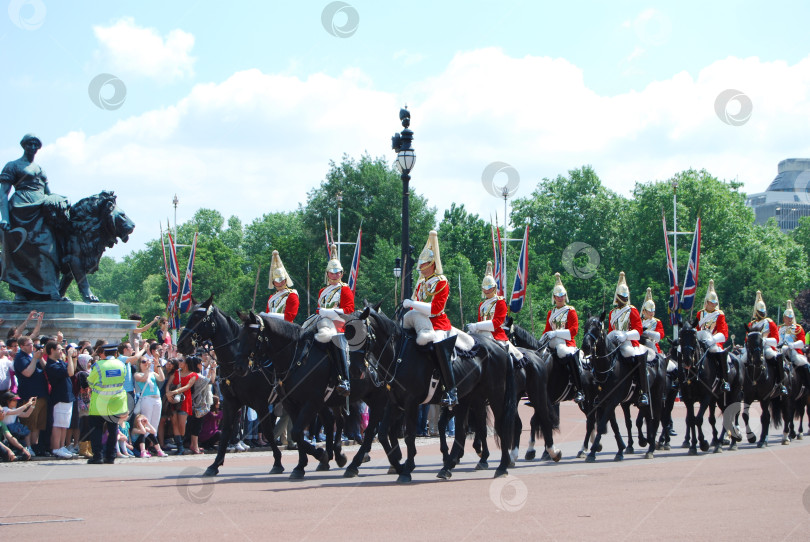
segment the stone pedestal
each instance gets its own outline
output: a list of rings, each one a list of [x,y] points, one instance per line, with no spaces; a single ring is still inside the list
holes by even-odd
[[[67,301],[29,302],[20,302],[0,301],[0,315],[5,321],[2,327],[5,333],[9,327],[15,328],[21,324],[32,310],[45,313],[39,335],[48,335],[55,336],[60,330],[68,343],[77,343],[85,338],[93,343],[99,339],[112,343],[118,343],[136,327],[137,322],[121,318],[118,305],[107,303],[90,303]],[[37,322],[32,319],[24,332],[32,332]]]

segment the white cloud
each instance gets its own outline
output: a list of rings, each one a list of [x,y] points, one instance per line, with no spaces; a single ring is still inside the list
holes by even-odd
[[[405,101],[411,105],[417,162],[410,185],[441,212],[456,201],[484,217],[503,212],[503,201],[490,196],[481,185],[481,173],[490,162],[503,161],[517,168],[522,180],[516,197],[527,197],[539,181],[590,163],[608,187],[627,196],[637,181],[663,180],[686,168],[705,168],[720,178],[742,180],[748,192],[762,191],[776,174],[777,163],[784,158],[810,156],[807,133],[810,117],[810,56],[793,65],[749,59],[727,58],[705,67],[695,77],[683,72],[628,93],[604,96],[587,87],[582,70],[567,60],[542,57],[511,58],[496,48],[459,53],[441,74],[415,84],[400,96],[378,91],[361,70],[348,70],[337,78],[315,73],[306,79],[251,70],[236,73],[223,82],[198,84],[179,102],[122,121],[99,134],[69,133],[43,149],[41,159],[54,191],[76,199],[104,188],[116,190],[121,205],[138,225],[129,247],[113,252],[119,256],[158,235],[158,222],[172,215],[171,199],[176,192],[180,200],[178,220],[186,220],[200,207],[212,207],[247,222],[266,212],[295,209],[325,177],[329,160],[339,161],[344,153],[357,159],[364,152],[393,159],[389,136],[401,129],[396,112]],[[714,103],[720,91],[738,88],[752,99],[754,113],[746,124],[737,127],[724,124],[715,114]]]
[[[393,58],[395,60],[399,60],[406,66],[411,66],[416,64],[425,59],[425,55],[418,53],[412,53],[405,50],[401,50],[394,53]]]
[[[155,28],[146,28],[137,26],[133,18],[127,17],[119,20],[110,26],[94,26],[93,29],[100,46],[99,56],[101,61],[107,63],[116,71],[122,73],[131,73],[165,81],[169,81],[193,75],[193,65],[196,59],[190,55],[194,42],[194,36],[179,29],[172,30],[163,38]]]

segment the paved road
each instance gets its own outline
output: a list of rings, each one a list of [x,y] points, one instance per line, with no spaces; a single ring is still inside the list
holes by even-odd
[[[110,467],[73,461],[1,464],[2,494],[0,537],[4,540],[57,539],[61,540],[164,539],[305,540],[407,539],[412,540],[538,540],[662,538],[680,540],[711,537],[715,540],[807,540],[810,527],[810,438],[782,447],[778,430],[770,438],[770,447],[761,450],[745,443],[739,451],[690,457],[678,446],[647,461],[638,453],[614,464],[615,443],[611,434],[606,435],[605,450],[594,465],[575,458],[585,429],[582,416],[570,402],[561,408],[561,431],[556,438],[565,455],[560,464],[520,461],[507,478],[492,479],[493,471],[475,471],[473,451],[469,451],[450,482],[435,479],[441,461],[435,439],[418,439],[417,470],[409,487],[395,484],[381,450],[375,449],[357,479],[343,479],[339,468],[322,474],[309,470],[305,480],[291,483],[285,475],[269,477],[270,455],[263,452],[230,455],[216,480],[197,477],[213,456],[121,461]],[[677,403],[675,413],[678,444],[683,436],[683,406]],[[294,466],[295,452],[285,452],[287,473]],[[527,408],[520,406],[524,419],[528,419]]]

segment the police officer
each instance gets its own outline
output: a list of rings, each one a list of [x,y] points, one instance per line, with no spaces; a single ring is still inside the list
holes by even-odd
[[[114,344],[108,344],[103,347],[102,357],[93,367],[87,379],[92,392],[88,415],[88,419],[90,427],[90,438],[93,455],[87,462],[91,464],[114,463],[116,452],[118,420],[128,415],[128,408],[127,395],[124,389],[125,373],[128,369],[125,364],[116,357],[118,345]],[[105,430],[107,434],[107,438],[102,461],[102,435]]]

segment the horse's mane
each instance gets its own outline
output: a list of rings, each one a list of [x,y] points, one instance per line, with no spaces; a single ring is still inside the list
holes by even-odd
[[[260,316],[263,320],[265,327],[268,328],[273,335],[283,340],[291,342],[296,342],[304,339],[308,339],[317,332],[317,328],[313,326],[307,329],[297,324],[288,322],[283,319]]]
[[[540,346],[540,341],[533,335],[527,330],[523,328],[517,324],[513,324],[512,332],[518,339],[520,341],[528,345],[529,348],[533,350],[538,350]]]
[[[223,317],[228,325],[233,336],[235,337],[239,335],[241,325],[236,319],[222,311],[218,307],[214,306],[214,307]]]
[[[396,323],[390,319],[380,312],[375,311],[373,308],[370,308],[370,316],[374,316],[375,320],[380,326],[382,331],[389,336],[395,335],[398,331]]]

